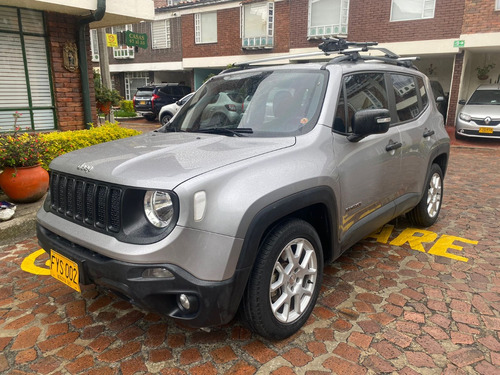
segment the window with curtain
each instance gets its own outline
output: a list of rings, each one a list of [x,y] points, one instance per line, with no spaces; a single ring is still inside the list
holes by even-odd
[[[391,15],[391,21],[397,21],[414,20],[423,19],[434,18],[435,6],[435,0],[392,0]]]
[[[34,130],[47,130],[55,128],[55,109],[53,101],[53,92],[43,16],[42,12],[26,9],[20,9],[8,7],[0,7],[0,37],[4,51],[8,51],[8,58],[0,58],[0,110],[0,132],[10,132],[14,130],[14,119],[13,115],[16,111],[21,115],[15,124],[23,130],[27,128]]]
[[[166,20],[153,21],[152,26],[152,49],[163,49],[170,48],[171,46],[170,21],[165,19]]]
[[[495,10],[500,10],[500,0],[496,0],[495,3]]]
[[[113,54],[114,58],[119,59],[132,59],[135,57],[134,52],[135,52],[134,47],[127,46],[125,43],[125,34],[124,36],[125,31],[132,31],[132,24],[116,26],[112,27],[112,33],[117,35],[118,47],[113,47]]]
[[[257,3],[246,4],[242,6],[241,25],[242,47],[246,49],[273,48],[274,39],[274,2],[261,2]]]
[[[90,32],[90,38],[92,61],[95,62],[99,62],[99,55],[98,40],[97,29],[91,29]]]
[[[327,36],[346,35],[348,30],[349,0],[309,0],[308,19],[308,38],[318,38]]]
[[[206,13],[199,13],[195,14],[195,44],[212,43],[217,43],[217,12],[208,12]]]

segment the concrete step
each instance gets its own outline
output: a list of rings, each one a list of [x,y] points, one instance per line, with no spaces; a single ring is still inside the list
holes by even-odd
[[[25,240],[27,238],[34,237],[36,234],[36,213],[43,204],[45,196],[37,202],[29,203],[16,203],[16,211],[14,215],[10,220],[4,221],[0,221],[0,248],[6,246],[12,245],[19,241]],[[11,202],[7,196],[0,191],[0,201],[6,201]]]

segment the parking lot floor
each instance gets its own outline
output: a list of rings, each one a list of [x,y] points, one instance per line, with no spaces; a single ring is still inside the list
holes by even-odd
[[[48,256],[39,247],[34,237],[3,248],[0,253],[0,374],[150,374],[266,374],[280,375],[297,374],[496,374],[500,373],[500,238],[498,226],[500,214],[500,150],[496,148],[454,148],[445,180],[444,202],[438,222],[428,229],[412,228],[403,217],[383,227],[381,231],[355,245],[336,261],[325,266],[324,282],[318,302],[309,321],[298,333],[286,340],[275,342],[266,340],[249,332],[238,318],[227,325],[207,331],[190,329],[156,314],[135,307],[103,289],[93,286],[84,286],[80,294],[50,277],[46,263]]]

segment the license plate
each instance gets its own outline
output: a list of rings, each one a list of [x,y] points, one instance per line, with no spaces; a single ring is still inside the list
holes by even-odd
[[[141,105],[145,105],[147,103],[144,101],[140,101],[140,102]]]
[[[493,128],[481,127],[479,129],[479,133],[483,133],[492,134],[493,132]]]
[[[51,249],[51,268],[50,270],[51,276],[77,291],[81,292],[79,281],[79,272],[78,265],[74,262]]]

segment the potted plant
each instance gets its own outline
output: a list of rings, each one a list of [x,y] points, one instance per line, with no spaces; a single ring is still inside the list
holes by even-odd
[[[103,86],[100,77],[98,73],[94,72],[94,83],[96,103],[97,108],[99,112],[105,114],[109,114],[112,106],[118,106],[122,98],[117,90],[111,89],[106,88],[108,87]]]
[[[490,64],[486,64],[486,63],[481,67],[476,67],[477,76],[479,80],[486,80],[488,77],[489,72],[495,67],[495,64],[494,63]]]
[[[15,111],[14,116],[14,132],[0,136],[0,170],[4,170],[0,175],[0,187],[4,192],[12,201],[25,203],[36,201],[43,197],[48,188],[49,182],[49,176],[47,171],[41,167],[40,163],[42,162],[46,154],[47,148],[47,143],[42,139],[38,133],[21,132],[17,124],[17,120],[22,115]]]

